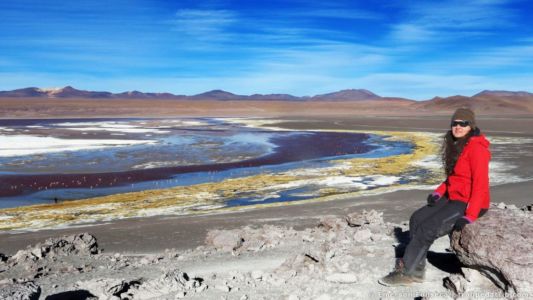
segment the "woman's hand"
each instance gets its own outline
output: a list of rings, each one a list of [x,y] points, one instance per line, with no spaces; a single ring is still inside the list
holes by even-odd
[[[429,206],[435,206],[439,200],[440,200],[442,196],[438,193],[436,192],[432,192],[434,193],[429,194],[427,198],[428,207]]]
[[[471,222],[468,218],[464,217],[460,217],[455,223],[453,229],[454,231],[458,230],[459,231],[463,229],[466,225],[471,223]]]

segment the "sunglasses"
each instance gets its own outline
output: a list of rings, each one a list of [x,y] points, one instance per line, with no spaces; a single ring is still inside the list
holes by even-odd
[[[454,127],[459,125],[461,127],[466,127],[470,125],[470,122],[468,121],[452,121],[451,123],[451,127]]]

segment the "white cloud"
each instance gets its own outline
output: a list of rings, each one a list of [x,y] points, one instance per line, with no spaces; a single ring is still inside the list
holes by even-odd
[[[392,27],[391,38],[396,41],[409,42],[426,41],[432,39],[436,37],[436,33],[435,32],[424,27],[419,25],[413,24],[408,24],[397,24]]]
[[[174,32],[175,31],[190,38],[201,40],[220,40],[226,38],[229,34],[226,28],[229,25],[238,21],[236,13],[229,10],[210,10],[188,9],[183,9],[176,12],[176,18],[172,22]]]

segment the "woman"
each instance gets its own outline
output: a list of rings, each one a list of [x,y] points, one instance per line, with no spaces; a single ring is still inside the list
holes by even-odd
[[[408,285],[414,282],[422,282],[424,276],[427,252],[434,241],[438,238],[450,233],[454,230],[462,230],[464,226],[473,222],[479,217],[485,214],[490,205],[489,182],[489,161],[491,156],[489,148],[489,143],[476,125],[474,112],[466,108],[461,108],[456,110],[451,119],[451,128],[445,136],[442,147],[442,160],[447,177],[445,181],[432,193],[427,198],[427,205],[414,212],[410,219],[410,241],[405,250],[403,258],[399,259],[393,272],[379,280],[381,284],[389,286]]]

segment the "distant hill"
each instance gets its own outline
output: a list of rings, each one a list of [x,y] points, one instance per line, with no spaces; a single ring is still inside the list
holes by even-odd
[[[346,89],[348,90],[343,90],[336,92],[318,95],[314,96],[309,99],[313,100],[317,100],[324,101],[324,100],[331,101],[341,101],[364,100],[381,99],[383,98],[367,90],[363,89]]]
[[[309,97],[309,96],[300,97],[287,94],[268,94],[238,95],[222,90],[214,90],[190,96],[182,95],[176,95],[169,93],[146,93],[138,91],[133,91],[118,93],[88,91],[76,89],[70,86],[62,88],[55,88],[45,89],[33,87],[8,91],[0,91],[0,97],[25,98],[31,98],[35,97],[42,98],[88,98],[92,99],[97,98],[109,99],[113,98],[128,99],[166,99],[189,100],[213,100],[228,101],[233,100],[288,101],[349,101],[372,100],[383,99],[383,98],[367,90],[361,89],[351,89]]]
[[[471,97],[532,97],[533,95],[533,94],[528,92],[522,91],[518,91],[514,92],[512,91],[492,90],[485,90]]]
[[[429,100],[415,102],[411,107],[419,111],[452,111],[461,107],[468,107],[479,113],[529,113],[533,112],[533,94],[526,92],[500,91],[488,91],[486,90],[469,97],[458,95],[444,98],[438,97]]]
[[[72,99],[133,99],[160,100],[215,101],[277,101],[300,102],[356,102],[369,109],[373,107],[386,107],[396,111],[431,113],[452,111],[460,107],[469,107],[480,113],[533,113],[533,94],[525,91],[515,91],[485,90],[470,97],[459,95],[447,97],[436,97],[423,101],[417,101],[396,97],[382,97],[370,91],[363,89],[348,89],[330,93],[300,97],[287,94],[264,94],[240,95],[218,89],[194,95],[177,95],[170,93],[146,93],[138,91],[131,91],[119,93],[114,93],[103,91],[90,91],[80,90],[69,86],[62,88],[42,88],[32,87],[7,91],[0,91],[0,98]]]
[[[98,92],[78,90],[70,86],[62,88],[53,88],[45,89],[33,87],[26,88],[9,91],[0,91],[0,97],[33,97],[56,98],[112,98],[113,94],[109,92]]]

